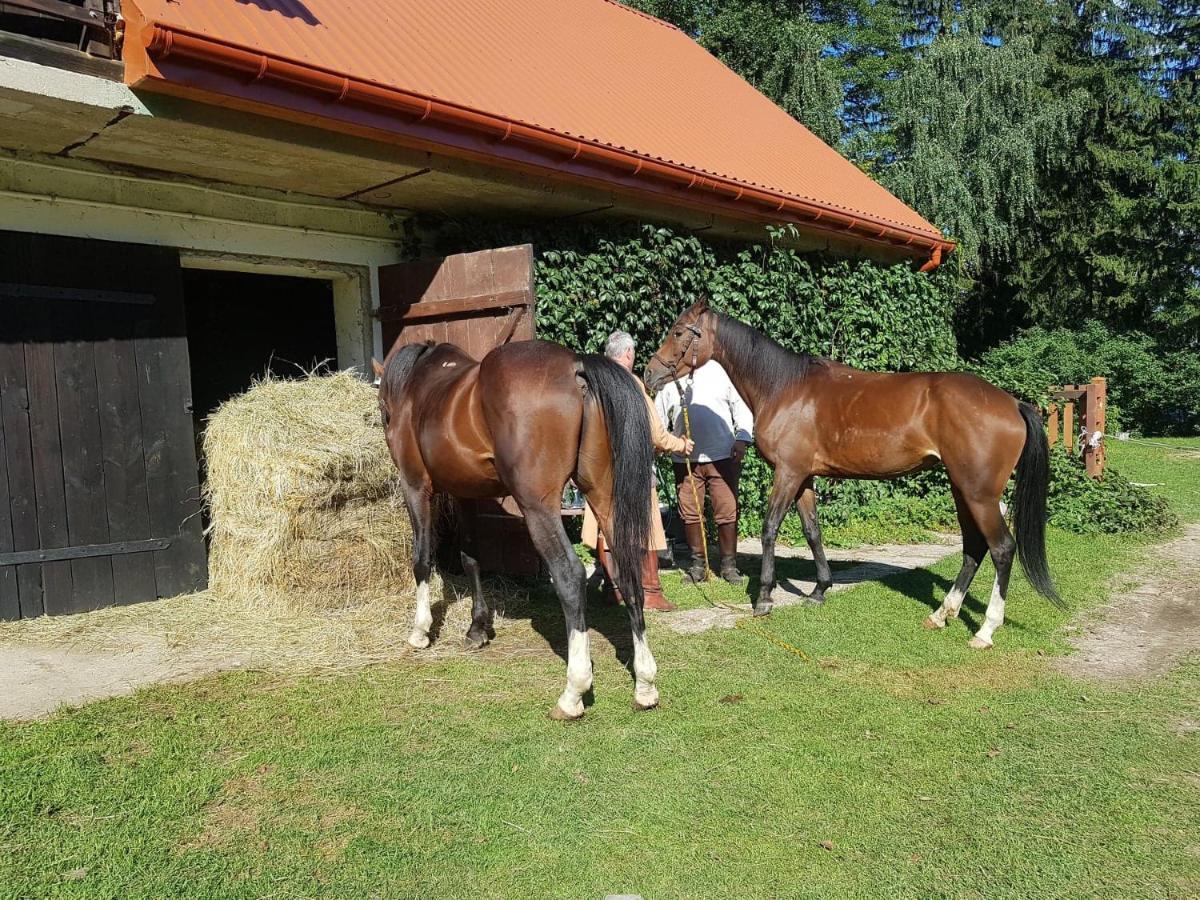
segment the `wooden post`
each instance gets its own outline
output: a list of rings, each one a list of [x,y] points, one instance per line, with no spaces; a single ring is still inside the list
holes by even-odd
[[[1047,424],[1049,445],[1054,446],[1058,443],[1059,437],[1059,408],[1057,403],[1050,403],[1048,410],[1048,419]]]
[[[1103,476],[1106,455],[1102,436],[1105,430],[1106,406],[1106,379],[1102,377],[1094,377],[1087,389],[1087,401],[1085,411],[1085,423],[1088,439],[1085,450],[1085,463],[1088,474],[1097,479]],[[1102,437],[1093,444],[1092,437],[1098,433]]]
[[[1075,436],[1074,432],[1075,404],[1073,401],[1067,401],[1064,406],[1063,427],[1063,435],[1064,447],[1068,454],[1073,453]]]

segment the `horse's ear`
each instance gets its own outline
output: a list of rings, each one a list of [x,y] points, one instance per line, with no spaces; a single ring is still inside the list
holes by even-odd
[[[374,373],[377,378],[382,378],[385,370],[383,365],[373,357],[371,361]]]
[[[693,311],[698,314],[708,311],[709,307],[709,297],[706,295],[702,295],[693,306]]]

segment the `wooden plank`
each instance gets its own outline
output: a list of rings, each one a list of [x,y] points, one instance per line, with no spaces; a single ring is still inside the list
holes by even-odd
[[[1064,447],[1068,453],[1073,452],[1075,436],[1074,432],[1075,410],[1075,406],[1074,402],[1069,402],[1065,404],[1063,416],[1063,435]]]
[[[92,311],[81,304],[72,303],[56,309],[55,313],[72,316],[81,329],[76,339],[55,343],[54,348],[58,409],[69,547],[110,543],[106,504],[93,333],[91,329]],[[73,589],[70,605],[58,612],[83,612],[111,606],[115,599],[112,562],[106,557],[87,557],[70,561]]]
[[[39,544],[40,548],[60,548],[70,546],[53,347],[50,342],[30,340],[24,347],[29,406],[30,435],[33,465],[33,480]],[[55,562],[41,565],[44,612],[54,614],[70,611],[74,604],[71,563]],[[42,333],[50,331],[49,311],[44,307],[34,307],[30,313],[34,330]]]
[[[123,82],[123,63],[110,59],[103,59],[51,41],[16,34],[0,33],[0,57],[6,57],[35,63],[53,68],[84,74],[114,82]]]
[[[0,509],[0,517],[7,517],[10,524],[13,551],[39,547],[37,516],[34,490],[33,457],[30,435],[29,402],[25,366],[24,341],[28,334],[28,304],[10,302],[0,296],[0,429],[4,434],[4,453],[8,483],[8,505]],[[41,566],[29,564],[9,573],[15,578],[18,591],[19,607],[15,618],[27,618],[43,614],[44,610]]]
[[[167,250],[168,255],[143,261],[152,268],[158,302],[137,324],[135,344],[149,514],[152,536],[173,539],[170,549],[154,554],[157,595],[166,597],[202,589],[207,584],[207,562],[201,529],[198,473],[191,412],[190,373],[180,271],[176,252]]]
[[[77,23],[94,30],[105,31],[105,24],[103,18],[89,16],[87,12],[79,7],[61,0],[3,0],[0,6],[24,10],[44,14],[51,17]]]
[[[171,543],[168,539],[156,539],[127,542],[127,541],[53,549],[26,550],[9,553],[0,553],[0,567],[9,568],[29,563],[67,560],[69,561],[103,557],[113,558],[140,554],[167,549]]]
[[[528,292],[521,290],[514,291],[474,293],[470,295],[451,299],[423,301],[404,308],[391,307],[381,308],[375,312],[375,318],[384,321],[400,321],[406,323],[426,319],[446,317],[467,313],[529,305],[530,299]]]
[[[105,495],[110,536],[116,541],[141,541],[151,536],[136,357],[133,334],[135,321],[131,310],[108,315],[108,339],[97,343],[94,348],[98,394]],[[154,600],[157,594],[154,560],[150,555],[114,556],[112,564],[116,604],[122,604]]]
[[[2,282],[0,286],[0,293],[11,297],[55,301],[77,301],[141,305],[151,305],[156,301],[153,295],[141,292],[71,288],[33,284]]]
[[[1048,438],[1050,446],[1055,446],[1059,440],[1059,430],[1060,426],[1059,419],[1059,407],[1055,404],[1051,403],[1049,406],[1049,412],[1047,425],[1048,433]]]
[[[1093,445],[1091,437],[1096,434],[1104,435],[1106,424],[1106,379],[1101,376],[1092,379],[1088,389],[1087,405],[1085,411],[1085,425],[1089,438],[1085,455],[1085,463],[1088,474],[1095,478],[1103,477],[1106,453],[1103,438]]]
[[[10,510],[11,500],[9,492],[7,453],[3,422],[0,418],[0,557],[12,552],[14,548],[13,532]],[[17,573],[15,567],[0,568],[0,620],[14,620],[20,618],[19,588],[17,582]]]

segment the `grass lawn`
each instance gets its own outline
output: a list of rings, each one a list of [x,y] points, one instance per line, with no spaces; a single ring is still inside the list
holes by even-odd
[[[338,676],[282,677],[241,673],[97,703],[40,723],[0,726],[0,897],[601,897],[612,892],[651,897],[1191,897],[1200,894],[1200,667],[1194,659],[1163,679],[1118,688],[1071,680],[1049,665],[1065,649],[1065,620],[1015,575],[1008,620],[990,653],[967,650],[968,627],[978,626],[992,576],[985,566],[959,620],[940,633],[924,632],[920,622],[953,580],[959,561],[952,557],[933,567],[832,595],[825,607],[777,609],[768,626],[814,658],[810,665],[743,630],[677,636],[651,618],[664,707],[653,713],[631,711],[631,679],[607,643],[597,641],[595,702],[581,722],[563,726],[545,718],[566,677],[562,661],[550,651],[505,657],[500,651],[427,663],[415,657]],[[1051,530],[1050,559],[1061,591],[1075,610],[1097,605],[1114,574],[1145,564],[1146,544],[1125,538],[1082,537]],[[1199,521],[1200,461],[1151,447],[1113,442],[1110,459],[1133,481],[1164,483],[1183,519]],[[622,613],[594,610],[593,624],[627,652]],[[554,601],[539,591],[534,615],[540,630],[562,640]],[[669,580],[668,591],[689,605],[697,601]]]

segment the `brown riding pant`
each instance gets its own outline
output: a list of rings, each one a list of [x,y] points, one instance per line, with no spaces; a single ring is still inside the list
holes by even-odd
[[[736,523],[738,518],[737,495],[741,464],[730,457],[716,462],[702,463],[692,463],[692,474],[689,482],[686,464],[676,462],[673,468],[681,517],[687,525],[700,523],[706,495],[712,504],[714,521],[718,525]]]

